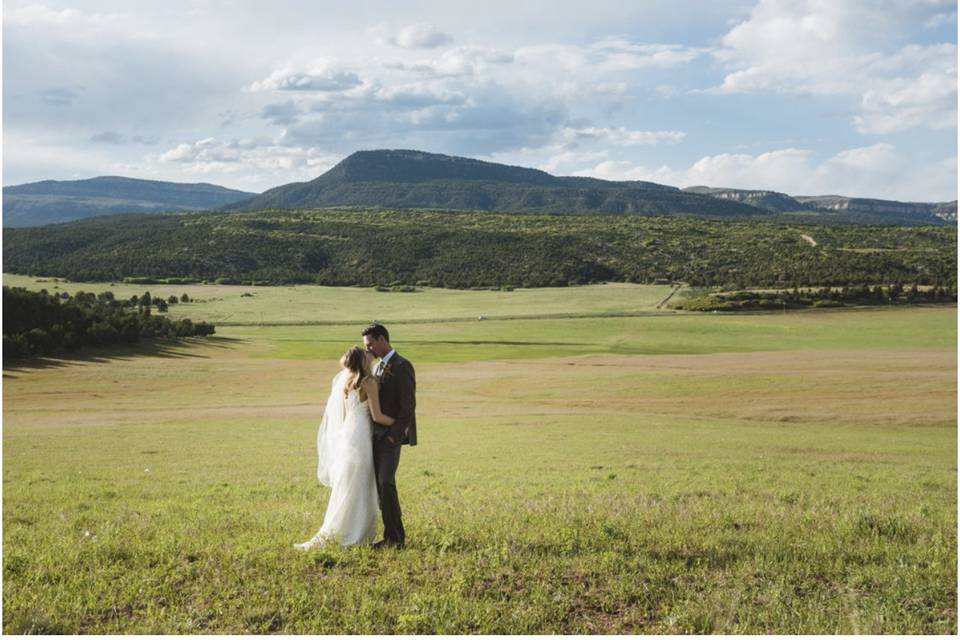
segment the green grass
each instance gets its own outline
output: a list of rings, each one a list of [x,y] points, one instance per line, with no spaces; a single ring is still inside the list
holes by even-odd
[[[676,314],[651,317],[395,324],[396,346],[417,364],[420,446],[403,450],[398,479],[409,547],[400,553],[338,548],[300,555],[290,547],[318,529],[330,493],[315,481],[315,433],[337,355],[357,338],[358,326],[225,327],[214,337],[118,351],[101,351],[4,370],[3,629],[5,633],[956,633],[957,560],[956,311],[955,307],[737,316]]]
[[[539,320],[487,321],[426,324],[390,324],[391,334],[413,361],[446,362],[516,359],[607,353],[637,355],[772,351],[890,348],[902,345],[905,334],[910,334],[910,345],[920,347],[948,347],[956,342],[956,308],[878,309],[836,312],[755,315],[667,314],[653,316]],[[347,345],[360,341],[359,332],[364,326],[335,326],[257,327],[218,327],[218,334],[263,343],[267,349],[259,357],[298,359],[329,359],[341,356]]]
[[[149,291],[153,297],[187,294],[197,300],[188,304],[171,305],[168,314],[171,318],[188,317],[195,320],[204,319],[215,323],[310,322],[368,322],[372,320],[427,320],[441,318],[474,318],[493,315],[506,316],[524,315],[632,313],[653,311],[658,303],[669,295],[673,287],[666,285],[639,285],[622,283],[588,286],[528,289],[516,289],[512,291],[480,291],[422,288],[415,293],[379,292],[372,288],[329,287],[309,285],[275,287],[227,285],[172,285],[109,283],[74,283],[39,277],[3,274],[3,284],[32,290],[65,291],[69,293],[113,291],[116,298],[127,298]]]

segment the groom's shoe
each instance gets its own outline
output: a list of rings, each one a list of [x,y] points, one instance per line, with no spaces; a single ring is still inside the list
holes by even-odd
[[[403,543],[392,540],[387,539],[383,539],[373,545],[373,549],[380,550],[388,548],[398,549],[403,549],[405,545]]]

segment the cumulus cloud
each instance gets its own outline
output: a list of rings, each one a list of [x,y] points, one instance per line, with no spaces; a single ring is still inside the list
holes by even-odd
[[[430,23],[419,23],[407,26],[400,30],[395,37],[390,38],[390,42],[396,46],[407,49],[430,49],[438,47],[451,43],[454,39],[448,34],[440,31]]]
[[[722,39],[722,47],[714,53],[729,69],[722,82],[711,91],[718,93],[770,93],[850,96],[860,99],[860,113],[852,120],[860,133],[888,133],[921,126],[937,129],[955,127],[957,118],[957,47],[950,43],[889,47],[903,23],[941,15],[939,2],[917,3],[862,3],[842,1],[822,2],[815,0],[761,0],[747,20],[737,23]]]
[[[250,184],[247,188],[257,188],[265,182],[271,186],[296,180],[309,180],[321,174],[340,160],[342,156],[326,152],[316,147],[306,147],[281,144],[275,139],[254,138],[222,140],[215,138],[206,138],[197,141],[182,143],[157,156],[149,156],[149,161],[155,167],[175,165],[179,174],[199,176],[212,174],[229,176],[234,175],[244,176]]]
[[[878,144],[841,151],[819,162],[812,150],[789,148],[758,154],[721,154],[703,157],[687,168],[675,169],[666,165],[656,168],[640,166],[628,161],[608,160],[578,171],[574,174],[614,180],[646,180],[683,187],[697,185],[750,189],[771,189],[794,195],[812,195],[835,194],[857,197],[873,197],[906,200],[924,201],[957,199],[956,158],[920,164],[899,153],[892,144]]]
[[[685,139],[687,132],[634,130],[623,127],[597,127],[575,120],[568,120],[539,147],[528,146],[492,153],[487,157],[491,161],[535,167],[555,175],[570,175],[589,165],[599,166],[601,173],[608,172],[614,167],[633,169],[632,163],[610,159],[611,154],[630,151],[634,147],[664,144],[673,145]]]
[[[399,107],[421,108],[427,106],[443,104],[448,105],[464,104],[467,99],[463,91],[448,86],[442,83],[428,82],[414,82],[406,84],[381,87],[373,95],[374,99]]]
[[[388,68],[400,71],[414,71],[438,77],[460,77],[477,75],[490,70],[492,66],[511,64],[514,60],[513,54],[507,53],[491,48],[471,46],[465,46],[448,49],[429,58],[408,62],[401,60],[393,60],[385,64]]]
[[[472,148],[472,154],[484,154],[508,148],[545,144],[567,119],[566,106],[549,100],[531,100],[503,91],[497,86],[471,87],[468,95],[425,85],[405,86],[360,94],[334,102],[314,104],[296,123],[284,128],[279,140],[290,145],[320,146],[345,152],[357,149],[384,146],[406,146],[451,153],[463,153],[461,149]]]
[[[298,71],[290,67],[285,67],[275,70],[265,79],[251,83],[246,89],[251,92],[270,91],[303,91],[326,92],[341,92],[362,85],[362,80],[355,72],[335,67],[331,62],[321,61],[306,71]]]
[[[590,45],[588,49],[598,60],[602,69],[608,70],[634,70],[654,67],[665,68],[688,64],[710,51],[710,49],[676,44],[638,44],[622,38],[607,38]]]
[[[896,54],[874,64],[876,66],[907,70],[908,73],[876,79],[862,95],[861,113],[853,118],[857,129],[862,133],[890,133],[914,127],[925,126],[935,129],[955,128],[957,123],[957,46],[948,44],[923,47],[909,45]]]
[[[300,115],[304,111],[291,100],[281,103],[276,103],[265,105],[259,112],[260,117],[276,125],[285,126],[298,122]]]
[[[348,69],[332,58],[306,64],[289,62],[261,80],[247,86],[248,93],[297,89],[295,99],[262,106],[259,117],[283,130],[277,139],[284,145],[322,145],[344,151],[387,142],[391,145],[419,145],[430,149],[479,155],[532,147],[561,145],[551,156],[565,155],[573,145],[595,148],[603,145],[621,147],[682,142],[686,133],[673,130],[652,131],[622,127],[576,126],[570,123],[570,112],[586,100],[592,108],[617,109],[636,87],[638,74],[647,69],[665,69],[686,64],[702,55],[706,50],[667,44],[638,44],[622,38],[608,38],[582,45],[549,45],[521,47],[512,51],[483,46],[454,46],[424,56],[416,49],[389,52],[385,59],[373,54]],[[327,79],[337,72],[353,73],[351,81],[330,91],[317,91],[317,78]],[[425,28],[407,31],[409,45],[420,36],[433,32]]]

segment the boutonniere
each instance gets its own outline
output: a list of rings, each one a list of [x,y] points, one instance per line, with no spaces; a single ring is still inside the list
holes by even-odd
[[[383,367],[381,375],[381,379],[385,379],[392,375],[392,364],[388,363]]]

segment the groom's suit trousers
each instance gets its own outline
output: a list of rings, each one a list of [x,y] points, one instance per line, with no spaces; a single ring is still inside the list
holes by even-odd
[[[384,525],[384,539],[403,545],[405,541],[405,535],[395,478],[399,462],[401,450],[401,444],[391,444],[384,436],[374,440],[373,450],[374,456],[374,468],[382,518]]]

